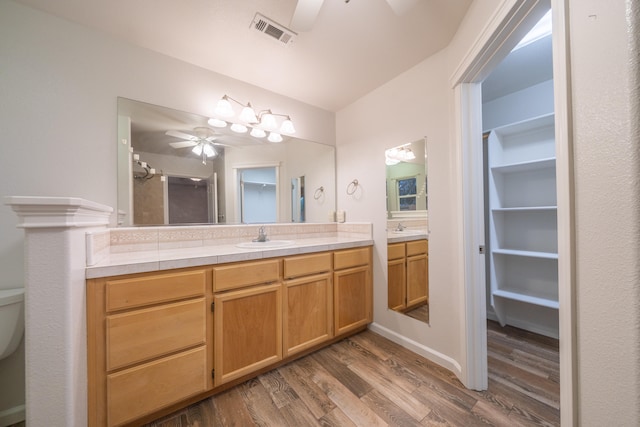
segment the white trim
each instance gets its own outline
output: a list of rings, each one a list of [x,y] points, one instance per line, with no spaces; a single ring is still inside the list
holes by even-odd
[[[71,197],[47,197],[25,196],[7,196],[4,203],[10,205],[19,218],[18,228],[61,228],[84,227],[108,225],[113,208],[83,199]]]
[[[461,243],[463,264],[462,281],[464,288],[462,306],[464,310],[464,320],[461,325],[463,329],[462,334],[465,363],[464,376],[460,379],[467,387],[477,390],[485,390],[488,386],[486,308],[485,263],[484,255],[479,253],[479,246],[484,245],[484,207],[483,175],[481,83],[464,83],[456,86],[455,90],[457,105],[458,130],[456,143],[459,153],[461,196],[460,204],[462,215],[462,238]]]
[[[375,322],[370,324],[368,328],[372,331],[430,360],[437,364],[442,366],[450,370],[459,377],[461,375],[462,369],[459,363],[455,360],[442,353],[406,337]]]
[[[559,273],[559,295],[561,388],[560,392],[562,425],[572,426],[577,424],[577,395],[575,313],[575,269],[574,250],[575,234],[573,217],[572,156],[571,131],[570,76],[569,72],[567,0],[550,0],[552,7],[553,25],[554,103],[555,110],[557,161]],[[454,103],[456,126],[456,150],[463,150],[467,144],[463,140],[466,127],[476,119],[473,112],[468,112],[474,101],[470,95],[472,88],[460,83],[480,82],[490,70],[490,65],[500,60],[500,55],[506,55],[507,39],[512,41],[523,19],[530,19],[549,2],[532,0],[523,2],[516,6],[512,2],[505,0],[500,6],[471,49],[451,77],[451,84],[457,88]],[[465,242],[474,239],[476,233],[466,222],[471,220],[465,212],[459,215],[460,228],[464,234],[461,238],[464,264],[461,273],[465,289],[465,304],[464,333],[473,333],[474,322],[485,322],[479,316],[479,310],[474,313],[472,307],[486,304],[485,299],[479,300],[477,293],[467,293],[474,285],[467,282],[478,275],[468,273],[469,264],[467,260],[477,249],[471,245],[464,246]],[[466,334],[465,345],[467,359],[463,365],[468,371],[477,369],[469,360],[469,355],[478,355],[483,350],[473,346],[479,346],[478,339]],[[463,206],[472,206],[474,198],[468,187],[469,183],[465,181],[461,163],[459,173]],[[469,381],[478,375],[473,372],[466,372],[462,381]],[[458,153],[458,158],[462,161],[462,153]]]
[[[570,62],[568,29],[569,25],[568,10],[568,0],[551,0],[553,28],[552,40],[553,62],[556,154],[556,161],[558,240],[559,311],[560,373],[560,391],[561,425],[566,426],[578,425],[577,380],[577,365],[576,361],[577,349],[575,290],[575,221],[573,197],[573,154],[572,136]]]
[[[521,26],[524,20],[530,19],[532,10],[541,7],[548,9],[549,0],[503,0],[481,32],[450,78],[451,88],[463,82],[480,82],[486,78],[497,64],[513,49],[521,38],[525,36],[528,31]],[[504,56],[496,55],[500,51]]]

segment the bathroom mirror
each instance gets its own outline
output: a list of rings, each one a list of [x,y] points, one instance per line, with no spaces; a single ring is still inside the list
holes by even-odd
[[[412,142],[391,147],[385,150],[387,211],[388,308],[427,323],[429,319],[428,236],[428,187],[426,153],[427,149],[426,137]]]
[[[276,143],[231,131],[229,127],[219,128],[211,125],[208,117],[124,98],[118,98],[118,224],[123,226],[160,225],[310,222],[327,222],[327,212],[335,211],[335,147],[286,136],[282,142]],[[308,201],[304,194],[321,188],[322,196]],[[296,183],[295,194],[292,188],[292,182]]]

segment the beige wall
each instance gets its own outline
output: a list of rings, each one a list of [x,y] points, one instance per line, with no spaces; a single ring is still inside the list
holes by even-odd
[[[570,2],[571,52],[575,168],[577,348],[580,426],[618,425],[623,426],[640,425],[640,200],[639,63],[638,40],[639,6],[637,1],[614,1],[576,0]]]

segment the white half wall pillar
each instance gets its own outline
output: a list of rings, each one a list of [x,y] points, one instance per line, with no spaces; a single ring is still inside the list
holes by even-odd
[[[10,205],[19,218],[18,227],[25,229],[25,302],[26,424],[30,426],[87,426],[86,292],[85,287],[86,247],[86,231],[107,228],[112,208],[82,199],[66,197],[15,197],[5,197],[5,204]]]

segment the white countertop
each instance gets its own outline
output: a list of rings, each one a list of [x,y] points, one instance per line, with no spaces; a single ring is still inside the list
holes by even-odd
[[[408,230],[406,229],[400,232],[389,230],[387,232],[387,243],[399,243],[403,242],[428,239],[428,233],[424,230]]]
[[[87,279],[137,273],[159,271],[171,269],[209,265],[284,256],[368,246],[373,245],[373,240],[354,237],[323,237],[321,238],[296,239],[292,246],[278,247],[267,249],[252,249],[240,248],[232,244],[213,246],[203,246],[183,248],[120,253],[110,254],[103,260],[85,269]]]

